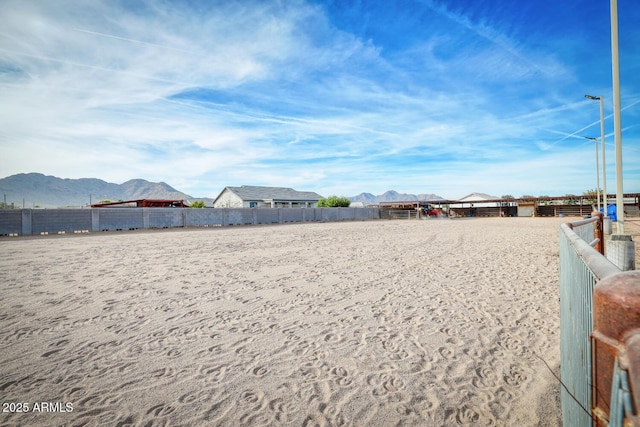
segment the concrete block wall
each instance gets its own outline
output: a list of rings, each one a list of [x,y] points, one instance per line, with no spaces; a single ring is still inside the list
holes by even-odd
[[[46,233],[50,234],[63,232],[68,233],[72,233],[75,231],[87,231],[92,229],[91,211],[88,209],[65,209],[43,210],[36,209],[30,210],[23,210],[23,227],[30,217],[31,225],[31,234],[37,234]]]
[[[364,220],[375,219],[374,216],[375,212],[373,210],[369,209],[360,209],[354,208],[355,215],[355,219],[358,220]]]
[[[226,219],[224,225],[249,225],[254,223],[254,221],[252,209],[242,208],[233,208],[229,209],[225,209],[227,214]]]
[[[283,209],[281,212],[281,222],[302,222],[303,220],[303,214],[302,209]]]
[[[186,214],[184,209],[167,208],[153,208],[147,210],[149,217],[149,222],[147,228],[167,228],[182,227],[186,226],[185,215]]]
[[[166,228],[200,226],[217,226],[286,223],[297,222],[381,219],[379,208],[243,208],[221,209],[161,208],[95,208],[93,209],[41,209],[0,210],[0,236],[18,235],[46,234],[130,230],[148,228]]]
[[[338,208],[338,218],[341,220],[346,220],[351,219],[355,217],[355,209],[358,209],[356,208],[350,208],[346,207],[344,208]]]
[[[271,224],[280,222],[280,215],[279,211],[282,209],[262,208],[256,208],[254,210],[256,214],[256,219],[255,224]]]
[[[224,222],[224,213],[225,209],[185,209],[185,221],[188,226],[194,226],[198,227],[207,226],[222,226]]]
[[[0,210],[0,234],[10,235],[23,234],[22,225],[22,210]]]
[[[321,209],[319,208],[310,208],[302,210],[303,221],[308,222],[320,221],[320,215]]]
[[[324,221],[336,221],[343,218],[339,218],[339,210],[342,208],[338,208],[330,209],[322,208],[321,211],[321,220]]]
[[[148,228],[149,225],[147,208],[105,208],[101,209],[90,209],[97,218],[97,225],[95,222],[92,231],[134,230],[135,229]]]

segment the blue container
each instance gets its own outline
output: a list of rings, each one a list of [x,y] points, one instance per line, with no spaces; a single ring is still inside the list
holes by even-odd
[[[607,206],[607,215],[611,220],[613,222],[617,222],[617,208],[615,204],[612,204]],[[600,212],[604,213],[604,208],[600,208]]]

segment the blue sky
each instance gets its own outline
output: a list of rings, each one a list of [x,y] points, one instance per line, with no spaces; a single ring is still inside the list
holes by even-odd
[[[364,192],[379,194],[389,189],[412,193],[434,193],[447,198],[458,198],[475,191],[500,196],[580,194],[596,187],[594,143],[583,136],[600,136],[599,103],[584,98],[585,93],[604,97],[608,192],[615,193],[615,178],[609,1],[603,0],[544,0],[260,1],[4,0],[0,4],[0,178],[18,173],[39,172],[64,178],[94,177],[118,184],[133,178],[163,181],[195,197],[214,197],[226,186],[249,185],[284,186],[321,193],[351,196]],[[619,18],[624,192],[640,192],[640,6],[637,0],[618,0]]]

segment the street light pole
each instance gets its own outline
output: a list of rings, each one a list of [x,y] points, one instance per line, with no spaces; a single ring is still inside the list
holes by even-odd
[[[599,160],[598,145],[598,141],[597,137],[585,137],[586,139],[593,140],[595,143],[596,171],[597,183],[596,189],[597,203],[597,207],[598,213],[600,210],[600,188],[599,167]]]
[[[604,217],[607,218],[608,216],[607,185],[606,165],[605,148],[605,137],[604,114],[604,106],[603,97],[599,96],[585,95],[586,98],[593,100],[599,100],[600,108],[600,121],[601,133],[602,155],[603,182],[603,199]]]
[[[618,35],[618,19],[617,0],[610,0],[611,28],[612,60],[613,98],[614,110],[613,112],[614,120],[615,152],[616,166],[616,198],[617,234],[624,234],[624,212],[622,164],[621,118],[620,83],[619,58]]]

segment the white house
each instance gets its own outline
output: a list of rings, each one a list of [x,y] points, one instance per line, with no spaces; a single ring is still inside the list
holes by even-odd
[[[227,186],[217,197],[213,203],[213,208],[279,208],[283,207],[287,208],[298,207],[315,207],[322,196],[314,192],[304,191],[298,191],[290,188],[280,187],[248,186],[232,187]]]
[[[451,207],[454,208],[473,207],[477,208],[482,207],[496,207],[500,206],[500,202],[496,202],[501,198],[484,193],[477,193],[473,192],[457,200],[458,203],[452,204]]]

